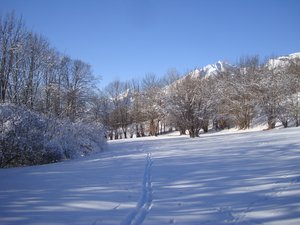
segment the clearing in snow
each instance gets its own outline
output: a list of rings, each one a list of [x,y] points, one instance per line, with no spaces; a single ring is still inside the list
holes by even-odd
[[[280,130],[227,134],[218,133],[206,135],[193,139],[183,136],[169,136],[115,141],[109,142],[106,151],[88,158],[48,165],[0,170],[0,225],[64,225],[141,225],[181,224],[186,225],[263,224],[274,225],[300,225],[300,128],[291,128]]]

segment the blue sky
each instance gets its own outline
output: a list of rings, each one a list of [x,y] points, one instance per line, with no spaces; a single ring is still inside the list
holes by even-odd
[[[92,65],[94,73],[102,76],[102,87],[115,79],[126,80],[143,77],[146,73],[154,73],[161,77],[171,68],[176,68],[180,73],[221,60],[236,63],[241,56],[259,54],[262,58],[272,55],[284,55],[300,51],[300,0],[294,0],[0,0],[0,11],[1,15],[14,9],[18,15],[22,15],[28,28],[47,37],[52,46],[74,58],[81,59]]]

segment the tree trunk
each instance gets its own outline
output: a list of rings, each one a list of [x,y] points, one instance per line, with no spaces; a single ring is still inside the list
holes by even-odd
[[[200,129],[196,129],[195,132],[195,137],[199,137],[199,135]]]
[[[163,123],[161,121],[160,126],[160,134],[163,134]]]
[[[158,136],[160,132],[160,131],[159,127],[160,128],[159,124],[160,122],[159,119],[155,127],[155,136]]]
[[[141,137],[141,135],[139,131],[138,124],[136,124],[136,137]]]
[[[155,126],[154,119],[151,119],[150,124],[149,130],[149,134],[150,136],[154,136],[156,132]]]
[[[209,121],[208,120],[204,120],[202,128],[205,134],[206,133],[208,132]]]
[[[288,126],[288,121],[286,120],[284,121],[282,121],[282,126],[283,124],[284,128],[287,128]]]
[[[140,124],[141,136],[144,137],[145,137],[144,128],[142,124]]]
[[[115,134],[115,140],[119,139],[118,133],[117,129],[114,134]]]
[[[196,136],[196,131],[194,127],[192,127],[194,126],[190,127],[189,132],[189,134],[191,138],[195,138]]]
[[[7,49],[6,45],[1,49],[2,51],[2,58],[0,68],[0,94],[1,102],[4,103],[5,101],[5,92],[6,94],[5,85],[5,81],[6,83],[5,79],[6,75],[5,71],[6,65],[7,52],[6,48]]]
[[[113,140],[113,132],[110,132],[109,135],[110,140]]]
[[[269,116],[268,121],[268,129],[274,129],[276,124],[276,120],[274,116]]]

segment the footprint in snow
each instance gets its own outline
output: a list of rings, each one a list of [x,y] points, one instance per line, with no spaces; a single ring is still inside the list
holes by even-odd
[[[176,220],[174,219],[170,219],[169,223],[171,224],[175,224],[176,222]]]

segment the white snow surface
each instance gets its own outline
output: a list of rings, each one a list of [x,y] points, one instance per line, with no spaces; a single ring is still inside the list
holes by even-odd
[[[256,224],[281,225],[300,225],[300,128],[290,128],[269,131],[259,131],[239,133],[218,133],[203,135],[199,138],[191,139],[186,136],[169,135],[158,137],[111,141],[104,152],[86,158],[48,165],[0,170],[0,225],[7,225],[108,225],[154,225],[171,224],[194,225]]]
[[[300,59],[300,52],[296,52],[298,53],[294,53],[287,56],[282,56],[272,59],[269,60],[267,66],[270,69],[283,69],[287,68],[288,65],[289,67],[290,61],[290,60],[295,59]]]
[[[203,67],[199,69],[196,69],[190,72],[191,73],[187,74],[193,78],[198,78],[202,77],[204,78],[212,76],[216,76],[217,75],[221,72],[225,71],[225,68],[229,67],[233,67],[232,66],[225,62],[219,61],[218,62],[214,64],[210,64]]]

